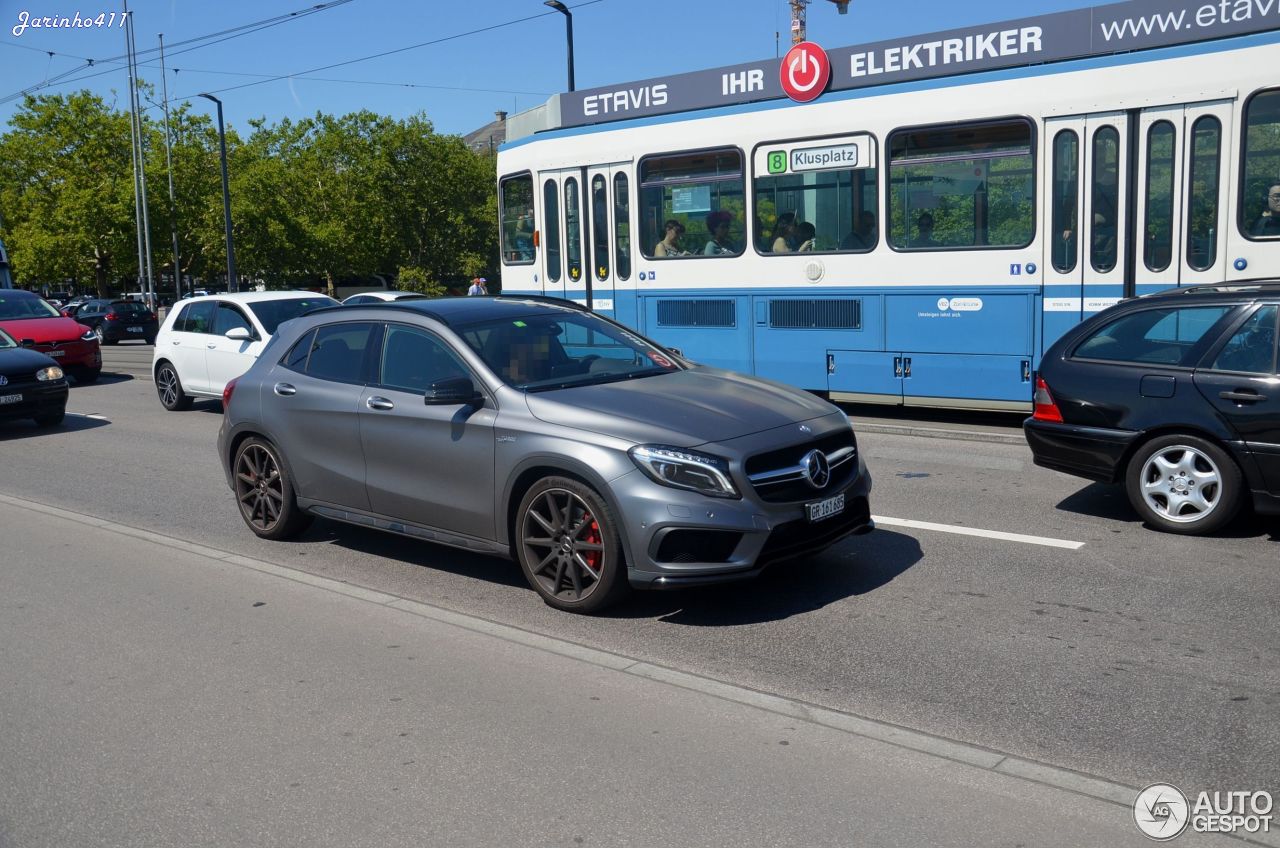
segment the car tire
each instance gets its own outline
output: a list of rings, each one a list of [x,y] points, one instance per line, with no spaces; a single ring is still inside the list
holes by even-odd
[[[311,524],[313,517],[299,508],[289,472],[275,446],[263,439],[255,437],[245,440],[238,448],[232,461],[233,483],[240,515],[248,527],[260,538],[275,540],[286,540],[297,536]]]
[[[52,412],[43,414],[35,417],[34,420],[37,427],[44,428],[50,428],[55,427],[61,424],[65,417],[65,408]]]
[[[144,337],[145,344],[154,346],[156,339],[156,335],[152,334]]]
[[[73,374],[77,383],[82,384],[90,384],[95,382],[100,378],[102,368],[92,368],[83,370]]]
[[[156,373],[155,383],[158,397],[163,407],[169,411],[182,411],[190,409],[194,399],[185,393],[175,368],[169,362],[164,362]]]
[[[528,582],[547,604],[561,610],[580,613],[596,613],[621,599],[628,591],[627,569],[616,522],[608,505],[596,491],[579,481],[553,475],[539,480],[523,496],[516,513],[514,551]]]
[[[1146,523],[1159,530],[1182,535],[1199,535],[1213,533],[1228,524],[1238,513],[1243,493],[1243,476],[1233,458],[1219,445],[1200,437],[1181,434],[1170,434],[1157,437],[1141,445],[1132,456],[1126,468],[1125,485],[1130,502]]]

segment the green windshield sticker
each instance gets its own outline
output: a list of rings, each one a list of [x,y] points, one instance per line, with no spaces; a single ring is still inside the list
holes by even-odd
[[[522,328],[526,327],[528,325],[524,322],[518,320],[513,322],[514,326]]]

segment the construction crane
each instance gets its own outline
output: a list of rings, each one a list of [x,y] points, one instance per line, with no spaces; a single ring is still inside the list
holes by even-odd
[[[806,8],[811,0],[787,0],[792,15],[791,22],[792,45],[798,44],[806,40]],[[828,0],[835,4],[839,14],[847,14],[850,0]]]

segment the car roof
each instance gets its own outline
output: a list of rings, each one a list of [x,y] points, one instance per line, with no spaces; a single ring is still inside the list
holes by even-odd
[[[312,310],[307,317],[343,311],[358,312],[380,309],[419,313],[449,325],[462,325],[489,320],[504,320],[544,312],[589,312],[585,306],[568,300],[541,296],[496,296],[447,297],[418,300],[401,300],[362,304],[345,304]]]
[[[1245,303],[1261,298],[1267,299],[1280,297],[1280,280],[1265,280],[1239,281],[1188,286],[1165,289],[1151,294],[1120,301],[1126,305],[1150,305],[1154,303],[1163,303],[1186,302],[1189,298],[1196,302],[1215,303]]]
[[[250,303],[284,299],[327,297],[329,296],[320,293],[302,290],[289,291],[243,292],[203,295],[183,299],[183,304],[210,300],[227,301],[237,303]]]

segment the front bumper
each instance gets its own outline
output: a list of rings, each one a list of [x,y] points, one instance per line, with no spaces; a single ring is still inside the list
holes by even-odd
[[[90,341],[77,340],[64,342],[46,343],[39,343],[34,346],[35,350],[51,357],[64,369],[98,369],[102,368],[101,350],[96,340]]]
[[[0,388],[0,396],[22,395],[21,402],[0,404],[0,420],[22,419],[39,417],[65,409],[69,395],[68,382],[64,379],[45,383],[27,383],[8,385]]]
[[[1123,471],[1122,461],[1133,443],[1141,434],[1137,432],[1042,421],[1029,418],[1023,423],[1024,431],[1036,465],[1093,480],[1109,483],[1116,483]]]
[[[772,503],[761,500],[750,490],[739,500],[717,499],[660,485],[637,470],[611,482],[611,492],[624,519],[629,581],[638,588],[670,588],[752,578],[775,563],[818,553],[850,535],[862,534],[875,529],[868,506],[872,480],[859,456],[858,472],[843,488],[814,493],[813,502],[844,494],[845,505],[841,513],[810,523],[804,502]]]

